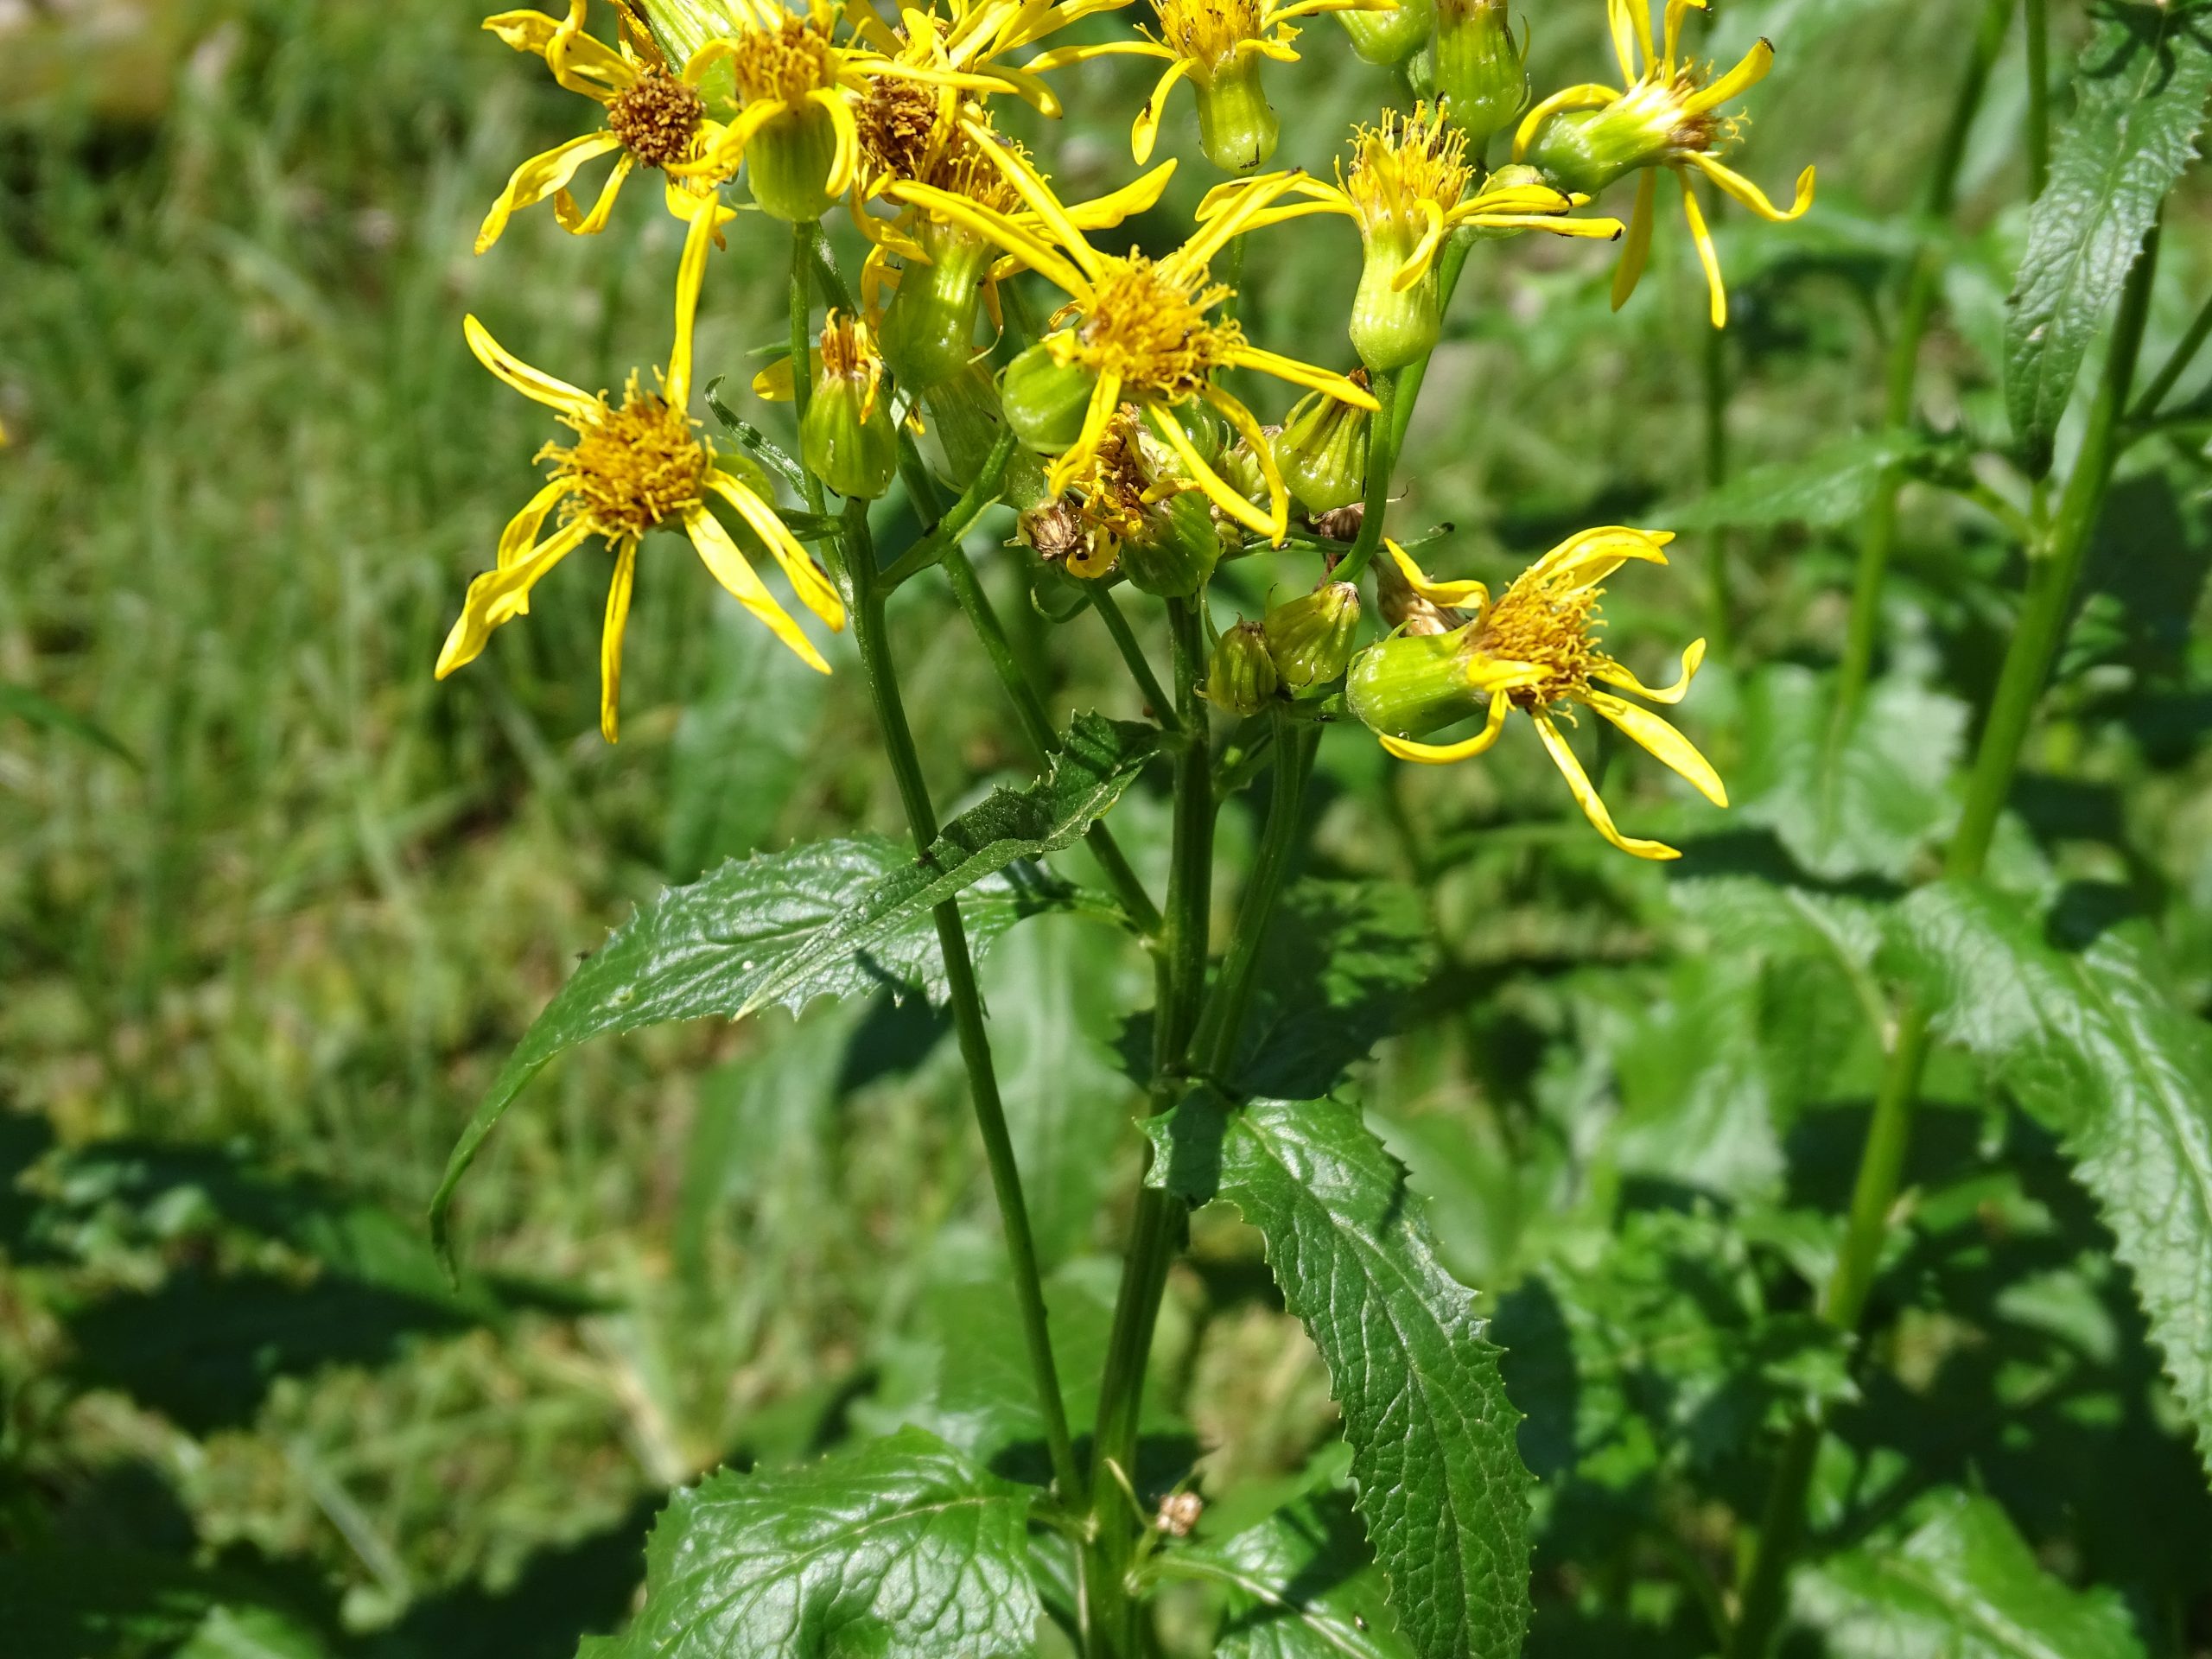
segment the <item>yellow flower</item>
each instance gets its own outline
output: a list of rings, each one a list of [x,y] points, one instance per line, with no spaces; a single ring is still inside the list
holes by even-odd
[[[1709,762],[1668,721],[1615,694],[1621,690],[1655,702],[1675,705],[1684,697],[1704,657],[1705,642],[1699,639],[1683,652],[1679,681],[1664,688],[1648,687],[1599,647],[1600,584],[1630,560],[1663,564],[1670,533],[1611,526],[1585,531],[1561,543],[1529,568],[1493,603],[1479,582],[1433,582],[1395,542],[1384,543],[1399,581],[1434,614],[1449,618],[1471,607],[1474,619],[1448,632],[1402,631],[1364,653],[1353,667],[1348,689],[1352,708],[1394,756],[1433,765],[1480,755],[1497,741],[1510,709],[1529,714],[1548,752],[1594,828],[1612,845],[1640,858],[1667,861],[1681,855],[1664,843],[1623,836],[1556,723],[1575,705],[1592,709],[1689,782],[1717,806],[1727,805],[1726,789]],[[1413,734],[1453,722],[1471,712],[1478,696],[1488,702],[1484,727],[1471,738],[1441,745],[1414,741]]]
[[[1657,168],[1672,170],[1681,181],[1687,217],[1709,285],[1713,326],[1726,324],[1726,296],[1713,243],[1693,186],[1693,175],[1701,174],[1728,195],[1769,222],[1788,222],[1806,213],[1813,201],[1815,169],[1808,166],[1798,176],[1792,207],[1779,210],[1758,187],[1718,160],[1713,152],[1739,136],[1742,118],[1718,115],[1719,107],[1764,79],[1773,63],[1773,48],[1764,39],[1727,74],[1708,81],[1709,70],[1680,55],[1680,33],[1688,10],[1705,8],[1708,0],[1666,0],[1662,37],[1655,49],[1648,0],[1606,0],[1611,32],[1626,91],[1593,84],[1570,87],[1536,105],[1518,126],[1514,146],[1515,161],[1528,160],[1566,188],[1594,194],[1629,171],[1641,170],[1638,194],[1611,296],[1616,309],[1634,292],[1647,262],[1655,214]]]
[[[686,175],[679,184],[676,174],[721,137],[723,125],[709,118],[699,83],[721,56],[720,48],[703,50],[674,74],[645,33],[626,26],[621,50],[612,49],[582,30],[588,0],[572,0],[568,17],[561,21],[533,10],[504,12],[487,18],[483,26],[516,49],[543,56],[558,84],[605,105],[607,124],[531,158],[516,169],[484,220],[474,245],[480,255],[499,239],[513,213],[551,196],[558,222],[574,234],[594,234],[603,230],[625,181],[640,164],[669,175],[668,205],[679,218],[690,219],[726,173]],[[615,151],[619,156],[589,213],[581,212],[568,187],[582,166]]]
[[[1465,194],[1475,175],[1466,159],[1466,137],[1439,108],[1420,103],[1410,116],[1386,111],[1379,124],[1357,130],[1350,172],[1338,162],[1337,184],[1300,175],[1292,177],[1287,191],[1306,200],[1267,207],[1252,217],[1251,228],[1314,214],[1339,214],[1356,221],[1366,257],[1350,325],[1352,338],[1368,367],[1379,372],[1410,363],[1434,345],[1440,321],[1440,296],[1433,278],[1436,258],[1449,232],[1464,226],[1502,232],[1538,229],[1565,236],[1614,239],[1623,230],[1617,219],[1564,217],[1582,199],[1560,194],[1526,168],[1509,168],[1485,177],[1473,195]],[[1274,180],[1263,178],[1217,186],[1199,206],[1202,222]]]
[[[1061,113],[1059,100],[1031,67],[1015,67],[999,61],[1007,54],[1030,47],[1082,19],[1127,5],[1130,0],[947,0],[945,11],[906,9],[895,30],[864,0],[846,0],[847,15],[855,35],[887,56],[914,70],[944,78],[940,84],[974,85],[969,77],[985,75],[1022,97],[1048,117]]]
[[[717,496],[767,545],[802,601],[833,630],[843,627],[844,610],[835,591],[766,500],[734,473],[722,469],[686,411],[692,376],[693,324],[708,251],[726,210],[696,216],[686,241],[677,284],[675,340],[659,391],[647,393],[633,373],[619,407],[524,364],[501,347],[473,315],[466,319],[466,335],[479,360],[516,391],[552,409],[577,435],[574,444],[549,444],[539,455],[551,468],[550,480],[505,528],[494,569],[475,578],[435,666],[441,680],[480,654],[494,628],[526,612],[536,584],[589,537],[601,537],[615,554],[601,645],[601,730],[609,742],[617,737],[621,648],[639,543],[652,529],[682,528],[716,580],[808,664],[826,674],[829,665],[760,578],[708,505]],[[556,506],[561,508],[561,527],[541,542],[539,533]]]
[[[1141,165],[1152,155],[1168,97],[1178,81],[1188,77],[1197,99],[1203,147],[1209,159],[1225,170],[1244,170],[1263,162],[1274,150],[1280,126],[1259,85],[1258,65],[1262,59],[1294,63],[1300,56],[1292,45],[1300,34],[1290,20],[1322,12],[1395,10],[1395,0],[1154,0],[1158,29],[1141,39],[1063,48],[1046,52],[1025,66],[1033,73],[1108,55],[1136,55],[1164,60],[1167,66],[1135,121],[1131,135],[1134,158]]]
[[[1289,499],[1257,421],[1246,405],[1213,382],[1219,371],[1245,366],[1373,411],[1374,396],[1344,377],[1249,345],[1236,323],[1207,315],[1231,290],[1209,281],[1210,259],[1293,182],[1289,176],[1255,188],[1197,232],[1182,247],[1156,261],[1138,253],[1114,257],[1096,251],[1040,176],[1018,153],[993,141],[985,150],[1037,219],[1035,230],[993,207],[922,185],[902,186],[903,197],[978,232],[1071,296],[1055,319],[1056,329],[1035,347],[1062,369],[1080,371],[1089,386],[1080,429],[1047,474],[1048,489],[1058,493],[1090,465],[1111,418],[1124,399],[1151,415],[1154,431],[1174,453],[1191,479],[1225,514],[1275,541],[1286,534]],[[1264,515],[1217,472],[1194,445],[1173,410],[1198,401],[1218,411],[1252,447],[1266,476],[1270,509]]]

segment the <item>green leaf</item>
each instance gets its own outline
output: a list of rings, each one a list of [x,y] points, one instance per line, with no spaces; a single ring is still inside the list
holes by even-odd
[[[1327,1365],[1352,1452],[1357,1504],[1412,1649],[1426,1659],[1503,1659],[1518,1653],[1528,1620],[1528,1477],[1514,1445],[1518,1414],[1507,1397],[1473,1294],[1445,1271],[1397,1164],[1351,1105],[1326,1099],[1309,1102],[1255,1101],[1229,1116],[1219,1143],[1219,1189],[1262,1233],[1274,1277]],[[1155,1142],[1154,1179],[1165,1185],[1177,1156],[1175,1120],[1209,1109],[1200,1097],[1148,1126]]]
[[[1216,1659],[1407,1659],[1412,1651],[1397,1633],[1357,1521],[1338,1493],[1300,1499],[1225,1540],[1192,1543],[1161,1557],[1158,1569],[1163,1576],[1215,1585],[1228,1592],[1229,1615],[1211,1649]]]
[[[0,682],[0,714],[12,715],[34,726],[62,733],[109,751],[133,767],[143,770],[143,764],[130,748],[103,727],[24,686]]]
[[[1886,471],[1929,456],[1936,446],[1917,433],[1894,430],[1845,438],[1801,461],[1750,468],[1701,497],[1654,509],[1648,522],[1677,531],[1802,524],[1822,529],[1854,522],[1866,513]]]
[[[922,859],[908,859],[894,843],[879,839],[830,842],[724,866],[698,883],[665,891],[610,937],[554,998],[513,1051],[457,1142],[430,1208],[431,1230],[442,1254],[451,1256],[445,1221],[454,1189],[491,1130],[535,1074],[556,1055],[593,1037],[709,1015],[736,1019],[777,1003],[798,1012],[819,995],[848,995],[884,986],[940,989],[942,968],[930,912],[938,904],[958,898],[977,955],[1018,918],[1056,902],[1059,895],[1033,875],[985,882],[1016,863],[1068,847],[1109,810],[1160,745],[1158,728],[1078,715],[1048,777],[1019,791],[1003,788],[947,824]]]
[[[1960,701],[1905,678],[1891,677],[1874,686],[1854,724],[1836,741],[1831,680],[1800,665],[1779,663],[1759,675],[1745,690],[1745,758],[1737,777],[1744,819],[1769,827],[1802,869],[1825,880],[1869,875],[1899,880],[1910,873],[1921,853],[1952,821],[1956,811],[1947,786],[1962,751],[1967,712]]]
[[[1796,1618],[1822,1630],[1831,1659],[2142,1659],[2145,1651],[2119,1594],[2107,1588],[2078,1592],[2045,1573],[2002,1507],[1989,1498],[1951,1491],[1936,1500],[1931,1516],[1899,1546],[1867,1546],[1838,1554],[1800,1573],[1793,1599]]]
[[[2049,468],[2054,436],[2091,343],[2104,326],[2164,197],[2193,158],[2212,79],[2212,43],[2203,4],[2110,5],[2097,9],[2098,23],[2077,61],[2078,104],[2075,115],[2054,141],[2050,181],[2032,211],[2008,327],[2005,391],[2014,431],[2030,470],[2039,476]]]
[[[1980,887],[1948,883],[1922,890],[1900,907],[1894,965],[1930,1000],[1941,1031],[1982,1056],[2025,1109],[2063,1135],[2076,1175],[2094,1198],[2129,1269],[2181,1403],[2197,1430],[2199,1451],[2212,1469],[2212,1028],[2182,1007],[2164,982],[2152,942],[2137,925],[2105,932],[2082,951],[2057,949],[2020,902]]]
[[[673,1497],[649,1537],[645,1604],[622,1637],[587,1640],[579,1659],[1011,1659],[1031,1653],[1040,1608],[1027,1563],[1027,1520],[1034,1491],[994,1478],[927,1433],[911,1429],[801,1469],[741,1474],[726,1471]]]

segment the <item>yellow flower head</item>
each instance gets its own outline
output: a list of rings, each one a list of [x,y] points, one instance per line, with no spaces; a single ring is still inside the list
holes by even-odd
[[[461,612],[441,652],[435,671],[441,679],[477,658],[497,626],[527,612],[531,590],[552,569],[590,537],[601,537],[616,555],[601,644],[601,730],[609,742],[617,738],[621,649],[639,543],[647,531],[681,528],[715,578],[803,660],[823,673],[829,665],[755,573],[709,505],[719,498],[762,540],[785,573],[799,599],[832,629],[842,629],[845,613],[836,593],[767,502],[735,474],[723,469],[687,411],[692,372],[693,322],[709,246],[727,212],[702,213],[692,220],[678,276],[675,339],[666,374],[650,392],[632,373],[619,405],[531,367],[504,349],[473,315],[465,321],[469,346],[489,370],[527,397],[550,408],[575,435],[573,443],[547,445],[539,458],[550,467],[547,483],[505,528],[493,569],[472,581]],[[540,531],[558,507],[560,527],[541,542]]]
[[[1708,0],[1666,0],[1661,39],[1655,44],[1648,0],[1607,0],[1608,22],[1625,90],[1590,84],[1569,87],[1535,105],[1515,134],[1514,159],[1530,162],[1566,188],[1593,194],[1630,171],[1640,171],[1638,194],[1611,295],[1616,309],[1632,294],[1647,264],[1656,208],[1656,168],[1674,171],[1682,185],[1686,216],[1708,283],[1713,326],[1725,327],[1727,299],[1713,239],[1691,182],[1700,173],[1723,192],[1769,222],[1786,222],[1803,215],[1813,201],[1815,169],[1802,169],[1790,208],[1778,209],[1758,186],[1719,161],[1716,154],[1739,137],[1742,118],[1721,114],[1719,107],[1761,81],[1771,67],[1774,48],[1764,39],[1732,69],[1718,78],[1680,53],[1680,35],[1688,9],[1705,9]]]
[[[1132,149],[1140,165],[1150,158],[1168,97],[1178,81],[1188,78],[1197,96],[1203,146],[1210,160],[1230,171],[1261,165],[1274,151],[1279,124],[1258,84],[1259,60],[1297,61],[1295,18],[1330,11],[1395,10],[1395,0],[1155,0],[1156,28],[1143,38],[1060,48],[1043,54],[1025,67],[1033,73],[1107,55],[1141,55],[1165,60],[1166,68],[1132,126]]]
[[[1592,709],[1688,780],[1717,806],[1727,805],[1726,789],[1709,762],[1669,723],[1617,694],[1620,690],[1664,705],[1681,702],[1703,659],[1706,642],[1697,639],[1683,653],[1678,682],[1657,690],[1644,684],[1600,647],[1602,583],[1625,562],[1663,563],[1670,534],[1613,526],[1587,531],[1560,543],[1530,567],[1494,603],[1479,582],[1433,582],[1395,542],[1384,545],[1394,567],[1392,587],[1418,601],[1422,617],[1449,620],[1471,608],[1473,619],[1448,632],[1407,629],[1368,651],[1354,665],[1348,690],[1353,708],[1394,756],[1434,765],[1481,755],[1497,741],[1511,709],[1525,712],[1593,827],[1612,845],[1641,858],[1667,861],[1681,855],[1662,842],[1623,836],[1557,725],[1578,706]],[[1415,741],[1411,733],[1450,723],[1469,713],[1474,698],[1487,700],[1483,729],[1463,741],[1438,745]]]
[[[1033,67],[1015,67],[1001,61],[1007,54],[1027,48],[1085,17],[1126,5],[1130,0],[942,0],[927,10],[905,8],[896,29],[885,22],[867,0],[846,0],[847,16],[855,35],[914,74],[940,79],[940,84],[969,86],[979,92],[1012,90],[1047,116],[1059,115],[1062,105]]]
[[[474,247],[480,255],[496,243],[514,212],[551,197],[557,221],[574,234],[594,234],[604,229],[626,180],[640,165],[669,175],[668,205],[679,217],[690,219],[728,173],[695,165],[723,135],[722,124],[711,118],[699,85],[719,57],[715,50],[702,51],[677,71],[664,60],[648,33],[633,26],[626,10],[621,49],[611,48],[583,31],[588,0],[571,0],[569,15],[561,20],[535,10],[509,10],[486,18],[484,26],[515,49],[543,56],[558,84],[604,106],[607,125],[531,158],[516,169],[482,223]],[[610,153],[618,157],[591,211],[582,212],[569,188],[581,168]]]
[[[1055,362],[1094,374],[1081,433],[1054,464],[1046,481],[1057,493],[1090,463],[1109,421],[1124,399],[1150,411],[1199,399],[1221,413],[1259,455],[1267,475],[1270,508],[1264,515],[1215,471],[1173,417],[1153,423],[1192,480],[1224,513],[1277,541],[1287,528],[1288,499],[1252,411],[1211,378],[1220,368],[1248,367],[1373,410],[1373,394],[1337,374],[1253,346],[1236,324],[1208,315],[1231,290],[1210,280],[1210,260],[1292,182],[1287,177],[1253,192],[1198,230],[1180,249],[1156,261],[1137,253],[1116,257],[1098,251],[1045,181],[1018,152],[993,142],[986,150],[1035,217],[1033,226],[969,200],[916,184],[894,194],[974,229],[1070,295],[1043,346]]]

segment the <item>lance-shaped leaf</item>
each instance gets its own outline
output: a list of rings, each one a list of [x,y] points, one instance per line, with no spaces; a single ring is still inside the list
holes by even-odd
[[[1357,1522],[1339,1493],[1298,1500],[1229,1538],[1179,1548],[1159,1559],[1160,1575],[1214,1585],[1227,1592],[1228,1617],[1215,1642],[1214,1659],[1409,1659],[1411,1650],[1398,1635]]]
[[[797,1012],[817,997],[861,993],[885,985],[941,993],[943,968],[930,914],[935,906],[958,899],[977,955],[1020,917],[1061,901],[1062,892],[1034,874],[1000,875],[1011,866],[1069,846],[1113,805],[1160,742],[1157,728],[1079,715],[1047,777],[1020,791],[1001,789],[947,824],[923,858],[913,859],[884,839],[831,842],[724,865],[697,883],[665,891],[614,932],[557,994],[512,1053],[458,1141],[431,1208],[431,1226],[442,1252],[449,1254],[445,1220],[454,1190],[491,1130],[535,1074],[560,1052],[593,1037],[708,1015],[734,1019],[776,1003]]]
[[[1936,1500],[1931,1516],[1900,1545],[1866,1546],[1843,1553],[1801,1574],[1793,1598],[1797,1619],[1820,1630],[1831,1659],[2142,1659],[2144,1650],[2123,1600],[2111,1589],[2077,1592],[2045,1572],[2002,1507],[1991,1499],[1954,1491]]]
[[[1016,1659],[1033,1651],[1040,1606],[1028,1564],[1027,1516],[1034,1491],[995,1478],[925,1432],[908,1430],[804,1468],[740,1475],[727,1470],[672,1497],[647,1541],[645,1603],[622,1637],[586,1640],[578,1659],[827,1659],[827,1656],[866,1655],[871,1659]]]
[[[2033,210],[2006,332],[2006,396],[2014,431],[2030,469],[2038,475],[2048,470],[2054,436],[2088,347],[2107,321],[2165,195],[2193,158],[2212,78],[2212,11],[2202,3],[2097,7],[2099,22],[2077,62],[2076,112],[2055,142],[2049,181]]]
[[[2132,1274],[2178,1398],[2197,1430],[2200,1452],[2212,1467],[2212,1029],[2183,1008],[2164,985],[2149,937],[2133,926],[2106,932],[2080,952],[2056,947],[2026,906],[1980,887],[1946,883],[1918,892],[1900,908],[1894,963],[1928,997],[1942,1031],[1987,1059],[2024,1108],[2063,1135],[2076,1175],[2094,1197]]]
[[[1274,1276],[1326,1363],[1351,1450],[1357,1503],[1407,1639],[1422,1659],[1503,1659],[1519,1653],[1528,1617],[1528,1475],[1516,1449],[1516,1412],[1506,1395],[1474,1294],[1443,1268],[1398,1164],[1350,1106],[1328,1099],[1296,1103],[1263,1099],[1230,1113],[1220,1131],[1218,1188],[1262,1233]],[[1176,1120],[1220,1109],[1199,1096],[1153,1124],[1155,1180],[1166,1185],[1197,1136]]]

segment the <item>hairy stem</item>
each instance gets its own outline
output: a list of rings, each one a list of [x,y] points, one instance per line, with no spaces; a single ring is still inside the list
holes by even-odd
[[[1977,752],[1961,821],[1948,849],[1945,873],[1955,880],[1981,875],[1999,814],[2011,791],[2027,730],[2063,637],[2076,584],[2108,489],[2155,278],[2159,233],[2154,226],[2127,281],[2082,445],[2045,540],[2031,548],[2026,593]],[[1840,1330],[1854,1332],[1864,1318],[1889,1230],[1910,1146],[1914,1110],[1932,1043],[1930,1010],[1915,998],[1900,1013],[1858,1173],[1846,1238],[1822,1304],[1822,1316]],[[1821,1430],[1816,1418],[1794,1428],[1770,1492],[1759,1537],[1745,1579],[1730,1659],[1764,1659],[1772,1644],[1783,1605],[1787,1580],[1803,1529],[1803,1510]]]
[[[1929,173],[1922,211],[1921,244],[1906,278],[1904,302],[1888,355],[1884,424],[1891,432],[1905,427],[1912,416],[1920,352],[1948,262],[1944,241],[1968,137],[2008,23],[2012,0],[1987,0],[1949,118]],[[1863,522],[1847,640],[1836,696],[1836,730],[1847,730],[1864,699],[1879,636],[1882,601],[1897,537],[1898,498],[1904,479],[1901,468],[1891,467],[1882,474]]]

